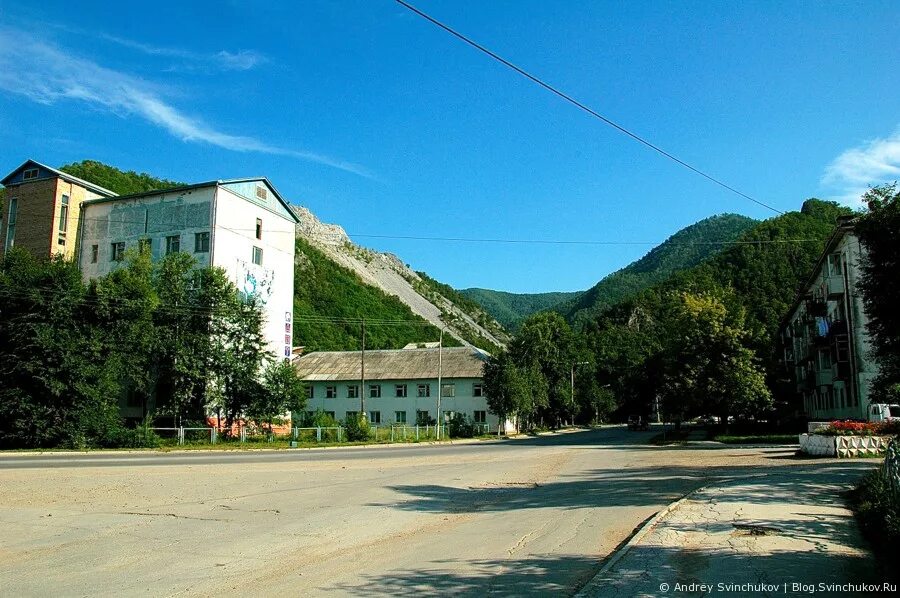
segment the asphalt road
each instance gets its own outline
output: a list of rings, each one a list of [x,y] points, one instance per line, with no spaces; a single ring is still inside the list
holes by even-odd
[[[640,524],[669,502],[712,480],[793,465],[789,450],[710,447],[654,447],[644,444],[653,434],[616,428],[510,441],[454,445],[354,448],[312,451],[37,455],[0,456],[0,595],[211,595],[236,592],[258,594],[418,595],[422,593],[486,594],[574,593],[598,571],[603,560]]]

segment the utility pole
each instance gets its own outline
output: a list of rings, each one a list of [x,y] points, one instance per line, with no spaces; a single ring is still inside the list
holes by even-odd
[[[365,321],[362,319],[361,326],[362,330],[361,339],[362,339],[361,346],[361,382],[359,391],[360,401],[360,412],[362,417],[366,417],[365,404]]]
[[[442,422],[441,413],[442,380],[442,352],[443,328],[441,328],[440,332],[438,352],[438,367],[437,390],[437,416],[436,420],[437,424],[436,434],[436,438],[440,440],[440,431]]]

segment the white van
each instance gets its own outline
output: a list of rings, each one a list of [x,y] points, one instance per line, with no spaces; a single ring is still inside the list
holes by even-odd
[[[868,421],[873,422],[885,421],[895,419],[900,419],[900,405],[894,404],[878,404],[872,403],[868,409]]]

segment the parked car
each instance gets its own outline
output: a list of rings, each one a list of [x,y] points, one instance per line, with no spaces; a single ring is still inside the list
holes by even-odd
[[[872,403],[867,410],[868,416],[868,420],[871,422],[887,421],[895,419],[900,419],[900,405],[894,404],[880,404]]]
[[[631,415],[628,419],[628,429],[637,431],[638,430],[649,430],[649,420],[645,417],[638,415]]]
[[[713,415],[705,415],[707,416],[702,416],[698,419],[698,423],[702,425],[714,425],[720,423],[720,417]]]

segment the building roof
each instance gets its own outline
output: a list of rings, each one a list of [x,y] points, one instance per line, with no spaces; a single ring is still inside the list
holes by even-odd
[[[107,197],[117,197],[116,193],[87,181],[64,172],[33,160],[29,159],[2,179],[0,183],[5,186],[21,171],[27,168],[32,168],[36,167],[44,169],[69,182],[77,184],[100,195]]]
[[[237,183],[252,182],[264,182],[274,194],[277,199],[287,211],[295,223],[300,223],[299,218],[291,208],[291,204],[286,201],[270,181],[265,177],[251,177],[236,179],[214,180],[175,187],[148,191],[113,197],[95,199],[84,202],[84,204],[95,204],[121,200],[129,200],[156,195],[172,193],[178,193],[191,190]]]
[[[833,252],[845,235],[853,234],[856,216],[843,216],[838,218],[836,227],[827,241],[824,248],[807,278],[798,290],[790,307],[780,321],[778,331],[780,335],[789,324],[794,314],[804,299],[809,293],[829,255]]]
[[[464,347],[446,348],[406,348],[398,350],[374,350],[365,352],[365,379],[369,381],[394,380],[436,379],[438,375],[438,351],[441,350],[442,378],[482,378],[483,366],[488,358],[488,354],[476,348]],[[340,352],[313,352],[302,356],[293,361],[297,374],[306,381],[358,381],[361,377],[361,352],[356,351]]]

